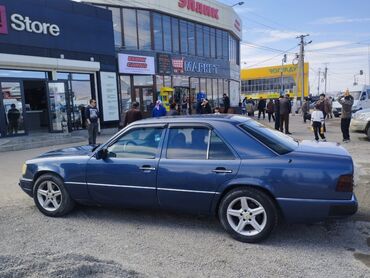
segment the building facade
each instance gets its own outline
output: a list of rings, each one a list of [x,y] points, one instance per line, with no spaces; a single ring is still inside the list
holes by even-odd
[[[276,66],[256,68],[246,69],[241,70],[241,91],[242,97],[253,98],[251,99],[268,98],[278,98],[282,92],[289,93],[291,97],[297,96],[299,99],[303,95],[308,97],[309,91],[309,64],[305,62],[304,69],[304,91],[302,91],[301,76],[298,65],[289,64],[282,66]]]
[[[232,106],[237,106],[240,98],[240,59],[241,21],[232,8],[212,0],[165,0],[161,1],[147,0],[123,1],[115,0],[55,1],[33,0],[0,0],[0,137],[28,134],[34,132],[69,132],[85,128],[84,110],[91,98],[96,98],[101,112],[100,125],[105,127],[117,126],[122,114],[130,107],[133,101],[139,102],[144,115],[148,116],[163,87],[173,88],[172,100],[180,105],[185,101],[188,105],[190,114],[195,109],[197,97],[202,96],[208,98],[213,106],[222,106],[222,96],[225,92],[230,98]]]
[[[185,98],[189,103],[190,111],[194,111],[197,97],[203,92],[210,101],[212,106],[222,106],[222,97],[224,93],[230,96],[231,106],[237,106],[240,98],[240,59],[241,21],[233,9],[216,1],[204,0],[199,1],[171,0],[156,1],[152,0],[138,0],[134,1],[122,0],[86,0],[83,2],[92,4],[112,11],[113,18],[115,45],[117,56],[121,105],[121,111],[126,111],[134,100],[139,102],[142,112],[148,115],[159,95],[160,89],[164,87],[174,88],[174,100],[178,103],[183,103]]]

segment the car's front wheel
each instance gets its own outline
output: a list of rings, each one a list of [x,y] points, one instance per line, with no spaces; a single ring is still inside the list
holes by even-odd
[[[278,220],[278,216],[276,208],[271,198],[263,192],[253,188],[240,188],[232,191],[225,195],[220,204],[218,214],[219,212],[219,218],[225,230],[231,234],[231,236],[240,241],[244,242],[253,243],[258,242],[268,237],[271,232],[276,225]]]
[[[39,210],[45,215],[55,217],[62,216],[68,213],[73,209],[74,205],[74,201],[72,200],[64,186],[64,184],[61,178],[57,176],[50,174],[46,174],[39,177],[35,183],[33,194],[34,201]]]

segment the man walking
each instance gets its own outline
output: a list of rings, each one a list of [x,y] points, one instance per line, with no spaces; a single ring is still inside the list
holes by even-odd
[[[87,106],[85,111],[86,115],[86,119],[88,131],[89,138],[88,140],[90,145],[95,145],[96,143],[96,139],[98,131],[98,126],[99,112],[96,106],[96,100],[92,99],[91,99],[89,103],[91,104]]]
[[[291,134],[289,131],[289,115],[291,111],[291,103],[289,98],[289,94],[286,94],[285,97],[281,96],[279,101],[280,113],[280,131],[283,132],[284,132],[284,128],[282,127],[285,127],[285,133],[287,134]]]
[[[307,96],[304,100],[304,102],[302,106],[302,110],[303,120],[305,124],[308,118],[309,110],[309,102]]]
[[[341,124],[341,129],[343,136],[343,142],[346,143],[350,142],[349,126],[350,126],[352,112],[352,108],[354,101],[353,97],[350,94],[348,90],[344,93],[345,94],[338,98],[338,102],[342,105]]]
[[[265,100],[261,97],[258,103],[258,119],[260,119],[261,115],[262,113],[263,115],[263,119],[265,119],[265,114],[266,104],[266,100]]]
[[[142,119],[142,114],[140,110],[138,109],[139,105],[139,103],[137,102],[133,102],[132,107],[131,109],[126,112],[125,118],[123,123],[123,127],[124,127],[132,123],[133,122],[137,121]]]
[[[223,94],[223,99],[224,109],[224,113],[227,114],[230,107],[230,98],[225,94]]]

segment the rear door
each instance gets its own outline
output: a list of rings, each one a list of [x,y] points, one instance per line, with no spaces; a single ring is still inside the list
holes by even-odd
[[[219,194],[217,190],[220,185],[231,179],[237,174],[240,164],[240,160],[234,152],[211,127],[200,125],[171,125],[168,130],[159,166],[157,182],[158,186],[157,191],[159,202],[162,208],[185,212],[201,214],[208,214],[214,195]]]

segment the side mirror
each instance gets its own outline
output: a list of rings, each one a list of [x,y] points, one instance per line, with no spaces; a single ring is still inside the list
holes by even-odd
[[[107,158],[108,156],[108,150],[105,148],[101,149],[96,153],[96,159],[103,159],[103,160]]]

